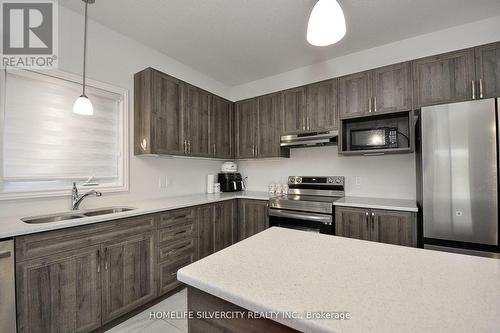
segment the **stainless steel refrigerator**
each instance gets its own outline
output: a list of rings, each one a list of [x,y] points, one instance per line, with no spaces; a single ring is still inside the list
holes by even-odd
[[[422,207],[423,241],[425,247],[449,247],[452,252],[463,252],[458,249],[468,249],[495,252],[499,249],[498,158],[499,137],[498,132],[499,125],[498,114],[499,102],[494,99],[483,100],[426,107],[422,108],[420,116],[420,144],[417,157],[417,170],[420,176],[419,202]]]

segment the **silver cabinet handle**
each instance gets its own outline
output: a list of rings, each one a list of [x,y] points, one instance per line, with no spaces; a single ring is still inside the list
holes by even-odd
[[[184,150],[184,154],[187,154],[187,140],[184,140],[183,145]]]
[[[214,142],[213,147],[213,154],[215,157],[216,153],[216,145]]]
[[[310,130],[310,118],[308,115],[307,120],[307,130]]]
[[[372,111],[372,99],[370,96],[369,101],[369,108],[368,112],[371,113]]]
[[[482,79],[480,79],[479,82],[479,98],[482,99],[483,97],[483,86]]]
[[[476,99],[475,88],[475,81],[473,80],[471,80],[472,97],[473,101],[474,100]]]
[[[368,216],[369,214],[369,212],[366,212],[365,215]]]
[[[191,140],[188,140],[188,153],[191,154]]]
[[[0,259],[7,258],[11,257],[12,253],[11,255],[11,251],[7,251],[5,252],[1,252],[0,255]]]
[[[101,259],[100,254],[100,249],[97,249],[97,273],[100,273],[100,263]]]
[[[375,95],[373,98],[373,102],[374,112],[377,112],[377,99]]]
[[[105,270],[108,270],[108,262],[107,253],[108,249],[106,247],[104,251],[105,261]]]

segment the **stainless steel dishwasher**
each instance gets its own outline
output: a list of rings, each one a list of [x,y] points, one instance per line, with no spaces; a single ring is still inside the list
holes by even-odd
[[[15,292],[15,275],[14,252],[14,244],[13,240],[9,240],[5,241],[0,241],[0,332],[16,332],[16,315]]]

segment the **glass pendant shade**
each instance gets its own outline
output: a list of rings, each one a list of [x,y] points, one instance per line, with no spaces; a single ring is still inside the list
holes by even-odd
[[[346,24],[343,11],[339,4],[336,0],[319,0],[314,7],[311,13],[308,24],[307,35],[307,41],[314,46],[325,46],[333,44],[341,40],[346,35]]]
[[[74,103],[73,107],[73,111],[75,114],[84,115],[93,115],[93,107],[91,102],[86,95],[81,95]]]

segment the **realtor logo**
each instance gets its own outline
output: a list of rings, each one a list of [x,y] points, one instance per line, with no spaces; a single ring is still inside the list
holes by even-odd
[[[2,32],[2,52],[1,67],[44,68],[55,68],[57,64],[57,21],[57,4],[56,0],[13,1],[2,0],[1,4]]]

